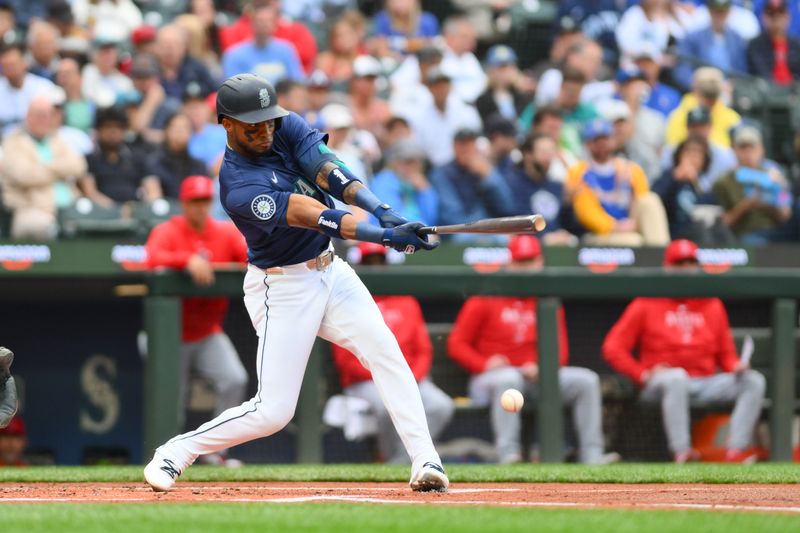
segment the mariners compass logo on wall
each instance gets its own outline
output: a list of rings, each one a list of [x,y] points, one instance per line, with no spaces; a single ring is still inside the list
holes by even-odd
[[[264,88],[262,88],[259,92],[259,96],[261,108],[265,108],[269,106],[270,104],[270,97],[268,89]]]
[[[251,210],[256,217],[262,220],[268,220],[273,217],[276,211],[276,206],[274,200],[267,195],[263,194],[255,197],[251,204]]]

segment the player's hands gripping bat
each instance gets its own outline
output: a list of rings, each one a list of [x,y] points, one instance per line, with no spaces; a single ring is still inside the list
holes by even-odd
[[[0,429],[6,427],[11,421],[17,410],[17,394],[14,379],[10,373],[10,367],[13,361],[14,356],[12,352],[6,348],[0,346]]]
[[[543,215],[534,214],[530,215],[486,219],[460,224],[441,226],[429,226],[418,228],[417,233],[421,235],[440,234],[504,234],[527,233],[537,233],[543,231],[547,225]]]
[[[405,224],[384,230],[383,245],[391,247],[398,251],[408,254],[412,254],[421,248],[427,250],[435,249],[440,244],[437,242],[433,243],[428,241],[427,235],[420,235],[419,231],[423,228],[422,223],[418,222],[409,222]]]

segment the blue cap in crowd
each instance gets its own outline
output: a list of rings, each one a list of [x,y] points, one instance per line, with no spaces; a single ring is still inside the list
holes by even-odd
[[[502,65],[513,64],[517,64],[517,56],[513,49],[505,45],[494,45],[487,51],[487,64],[492,67]]]
[[[617,71],[616,76],[616,82],[621,85],[626,83],[632,80],[646,80],[644,73],[639,69],[634,67],[632,68],[626,68],[628,69],[621,68]]]
[[[583,141],[586,142],[592,141],[600,137],[607,137],[613,135],[613,127],[611,123],[603,119],[594,119],[583,126],[581,134]]]

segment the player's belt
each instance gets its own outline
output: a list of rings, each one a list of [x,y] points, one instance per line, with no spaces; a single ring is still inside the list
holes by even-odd
[[[315,258],[314,258],[305,262],[293,265],[289,265],[285,267],[272,267],[262,270],[267,274],[286,274],[291,269],[298,267],[304,267],[309,270],[325,271],[332,263],[335,258],[335,254],[333,250],[327,250]]]

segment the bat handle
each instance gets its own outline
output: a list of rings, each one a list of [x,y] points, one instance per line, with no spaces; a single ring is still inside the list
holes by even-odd
[[[417,234],[421,236],[424,235],[433,235],[438,233],[438,228],[435,226],[423,226],[416,231]]]

